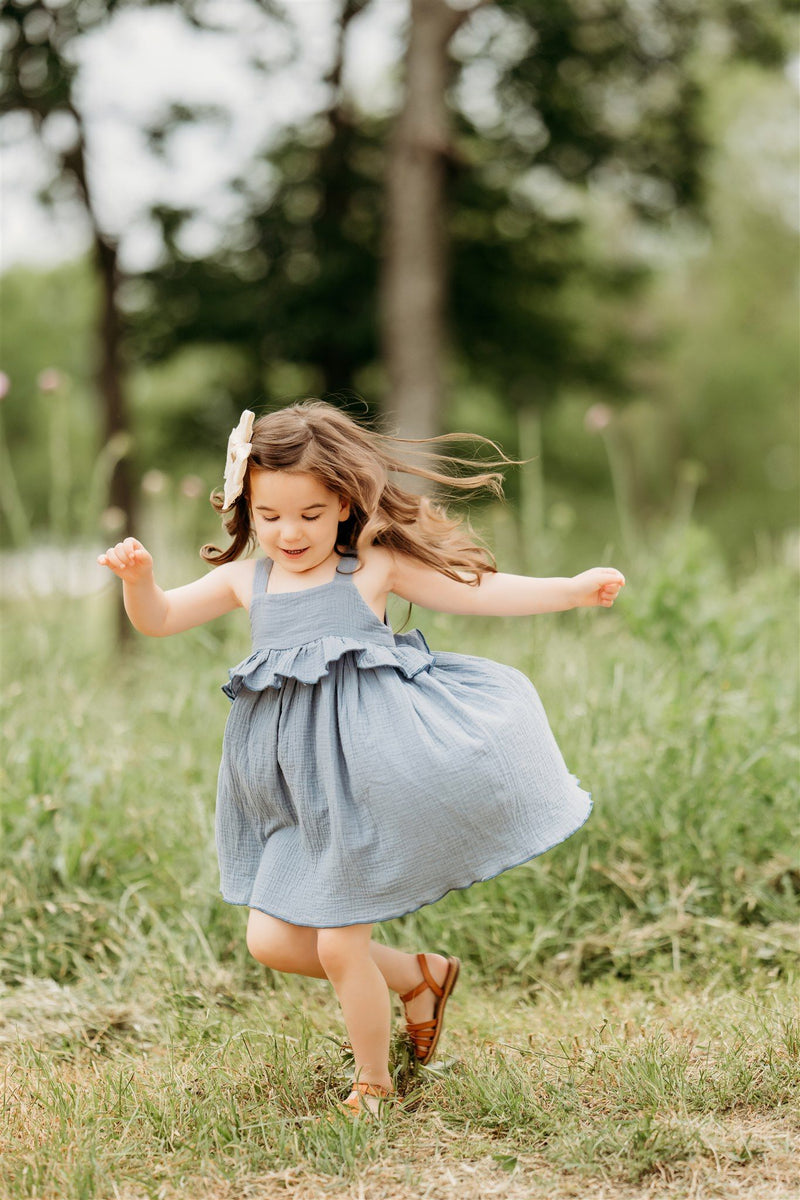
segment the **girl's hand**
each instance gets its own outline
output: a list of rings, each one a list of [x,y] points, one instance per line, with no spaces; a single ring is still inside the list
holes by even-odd
[[[625,577],[615,568],[597,567],[588,570],[572,578],[576,607],[604,606],[611,607],[620,590],[625,584]]]
[[[98,556],[97,563],[107,567],[126,583],[137,584],[146,579],[149,575],[152,579],[153,563],[152,557],[143,545],[132,536]]]

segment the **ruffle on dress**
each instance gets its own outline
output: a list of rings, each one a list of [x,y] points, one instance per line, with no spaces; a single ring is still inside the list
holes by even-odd
[[[233,702],[242,687],[257,692],[270,688],[281,688],[285,679],[292,679],[305,684],[312,684],[329,674],[329,665],[349,653],[353,653],[356,668],[369,669],[384,666],[396,667],[408,680],[432,667],[436,660],[421,632],[416,630],[394,635],[394,645],[384,645],[355,638],[327,635],[295,647],[258,649],[236,666],[229,670],[229,682],[221,686],[223,691]]]

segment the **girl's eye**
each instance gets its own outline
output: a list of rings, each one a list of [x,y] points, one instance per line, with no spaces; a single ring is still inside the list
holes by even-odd
[[[304,517],[303,519],[307,521],[314,521],[318,519],[321,514],[317,514],[316,516],[310,517]],[[270,518],[264,517],[263,520],[270,523],[278,520],[278,518]]]

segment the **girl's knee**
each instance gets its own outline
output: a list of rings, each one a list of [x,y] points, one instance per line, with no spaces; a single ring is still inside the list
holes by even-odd
[[[246,936],[247,949],[252,956],[263,965],[281,969],[281,964],[285,960],[291,939],[291,928],[288,924],[252,908],[249,914]]]
[[[254,912],[251,911],[247,926],[246,937],[247,949],[251,956],[264,965],[268,965],[268,950],[271,940],[267,935],[266,931],[261,922],[254,918]]]
[[[346,927],[322,928],[317,931],[317,954],[322,965],[329,977],[342,972],[359,955],[369,955],[369,945],[372,925],[347,926]]]

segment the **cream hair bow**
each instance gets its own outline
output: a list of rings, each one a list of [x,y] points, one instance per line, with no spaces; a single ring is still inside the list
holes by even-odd
[[[224,495],[222,512],[228,511],[241,494],[249,456],[252,449],[251,437],[255,415],[251,410],[244,410],[237,425],[232,431],[228,440],[226,464],[224,475]]]

